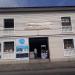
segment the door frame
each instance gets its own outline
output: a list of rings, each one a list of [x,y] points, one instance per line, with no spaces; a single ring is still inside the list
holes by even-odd
[[[48,41],[47,44],[48,44],[48,55],[49,55],[48,59],[50,63],[49,37],[48,36],[35,36],[35,37],[31,37],[29,38],[30,41],[30,38],[47,38]],[[30,61],[32,61],[32,59],[30,59],[30,57],[29,57]],[[37,61],[34,58],[33,61]],[[30,44],[29,44],[29,47],[30,47]],[[30,50],[29,50],[29,53],[30,53]],[[30,43],[30,42],[29,42]],[[41,60],[42,60],[42,59]]]

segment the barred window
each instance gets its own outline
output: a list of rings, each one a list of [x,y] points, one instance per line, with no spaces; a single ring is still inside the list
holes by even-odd
[[[74,48],[74,44],[73,39],[64,39],[64,49],[69,49]]]
[[[14,28],[14,19],[4,19],[4,28]]]
[[[4,42],[4,52],[14,52],[14,41],[7,41],[9,42]]]
[[[61,17],[62,25],[62,30],[65,31],[72,31],[71,20],[71,18],[69,17]]]

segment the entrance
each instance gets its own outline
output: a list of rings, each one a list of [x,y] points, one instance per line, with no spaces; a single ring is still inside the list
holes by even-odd
[[[33,59],[48,59],[49,57],[48,43],[48,37],[37,37],[33,38],[29,38],[29,42],[30,50],[30,58]]]

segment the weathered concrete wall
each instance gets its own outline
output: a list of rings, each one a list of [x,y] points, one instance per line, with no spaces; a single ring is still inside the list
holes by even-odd
[[[32,37],[43,36],[41,37],[45,36],[49,38],[49,47],[50,57],[51,61],[68,61],[73,59],[75,58],[74,54],[73,56],[65,57],[64,54],[64,48],[63,39],[66,38],[70,38],[68,37],[73,38],[75,38],[74,33],[75,35],[75,20],[74,22],[75,18],[75,12],[35,12],[33,13],[8,13],[0,14],[0,37],[9,36],[22,36],[26,37],[30,38],[28,37]],[[69,16],[71,17],[72,31],[70,32],[62,32],[61,17],[69,17]],[[4,27],[4,19],[6,19],[7,18],[13,18],[14,20],[14,30],[5,30]],[[74,35],[65,36],[64,34],[72,34]],[[61,35],[63,34],[63,36],[59,36],[59,33]],[[6,39],[5,37],[4,40]],[[56,36],[57,34],[58,36]]]

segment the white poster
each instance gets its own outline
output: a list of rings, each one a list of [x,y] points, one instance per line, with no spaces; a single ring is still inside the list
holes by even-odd
[[[29,42],[28,38],[18,38],[20,39],[16,39],[16,57],[17,59],[21,59],[22,61],[22,59],[27,60],[29,60]]]

